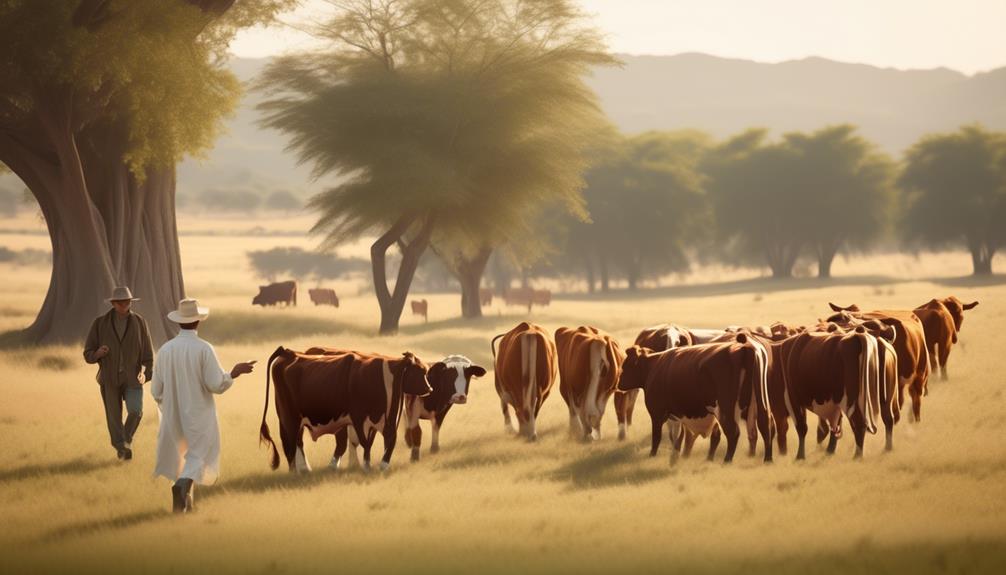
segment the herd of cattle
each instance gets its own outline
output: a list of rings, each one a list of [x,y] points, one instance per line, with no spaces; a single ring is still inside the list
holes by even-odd
[[[259,287],[259,293],[253,297],[252,304],[264,307],[277,306],[297,306],[297,282],[290,280]],[[546,307],[551,303],[551,291],[546,289],[520,288],[510,288],[503,290],[504,305],[527,307],[529,313],[533,306]],[[339,308],[339,300],[334,290],[330,288],[311,288],[308,292],[313,305],[329,305]],[[410,301],[412,314],[423,317],[427,322],[429,308],[427,299]],[[495,294],[492,289],[481,288],[479,292],[481,307],[491,306]]]
[[[804,459],[808,410],[818,416],[817,442],[830,437],[826,452],[833,454],[847,418],[856,442],[855,458],[862,457],[865,435],[878,433],[878,420],[884,424],[887,450],[893,449],[893,426],[899,422],[907,394],[911,401],[914,421],[921,421],[921,399],[927,395],[929,375],[939,369],[945,380],[947,359],[961,329],[965,311],[977,306],[951,296],[910,310],[862,312],[856,305],[843,308],[830,303],[834,314],[812,326],[793,327],[778,322],[767,326],[695,330],[667,323],[642,330],[631,347],[624,351],[611,336],[594,327],[559,328],[554,335],[527,321],[492,339],[495,381],[506,429],[535,441],[537,416],[556,382],[568,409],[570,433],[586,440],[599,439],[602,416],[612,395],[618,423],[618,439],[624,439],[640,389],[652,422],[651,457],[658,453],[665,425],[672,445],[671,461],[689,454],[696,437],[710,438],[708,458],[713,460],[722,436],[726,436],[726,463],[732,460],[744,429],[752,457],[760,435],[766,463],[772,460],[774,443],[786,455],[788,423],[792,418],[799,442],[796,459]],[[382,470],[388,467],[395,447],[399,423],[404,413],[404,437],[413,461],[420,459],[421,419],[431,421],[432,452],[439,451],[439,431],[452,406],[466,403],[472,377],[485,376],[486,369],[459,355],[451,355],[429,366],[409,351],[398,357],[319,347],[300,352],[279,347],[267,361],[265,408],[259,438],[271,447],[271,468],[279,467],[279,453],[266,422],[272,378],[282,446],[290,471],[310,469],[303,450],[303,432],[306,428],[314,441],[326,433],[337,436],[331,467],[339,468],[349,446],[355,462],[357,445],[363,447],[363,467],[370,468],[371,448],[378,432],[383,436]],[[518,423],[513,429],[511,408]]]

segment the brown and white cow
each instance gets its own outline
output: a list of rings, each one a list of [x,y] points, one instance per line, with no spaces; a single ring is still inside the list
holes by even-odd
[[[963,311],[972,309],[978,305],[977,301],[967,304],[962,303],[956,296],[951,296],[942,300],[933,299],[925,304],[914,309],[913,313],[922,321],[931,368],[934,373],[939,366],[942,380],[946,380],[948,376],[946,365],[952,346],[958,342],[958,336],[963,320]]]
[[[406,394],[424,396],[430,393],[426,365],[409,351],[397,358],[374,354],[332,350],[330,355],[303,354],[280,346],[270,357],[267,365],[266,398],[259,438],[271,446],[271,468],[279,467],[279,456],[265,419],[268,408],[270,374],[276,389],[276,409],[279,420],[282,445],[290,470],[309,471],[310,467],[303,453],[303,432],[306,428],[315,442],[322,435],[335,434],[351,426],[364,449],[364,468],[369,469],[371,448],[377,432],[381,432],[384,439],[384,453],[380,467],[387,470],[396,443],[398,422]]]
[[[593,327],[581,326],[575,329],[561,327],[555,333],[555,338],[560,379],[559,386],[561,395],[565,401],[569,410],[571,435],[589,440],[599,440],[601,421],[609,398],[614,394],[624,356],[617,342],[609,335]]]
[[[681,426],[702,437],[710,436],[709,460],[714,458],[722,432],[727,437],[727,449],[724,462],[731,462],[739,441],[741,427],[747,427],[753,420],[766,444],[764,461],[772,461],[771,422],[765,367],[762,356],[744,333],[738,333],[731,342],[678,347],[657,353],[635,345],[627,350],[618,385],[620,391],[643,389],[645,404],[651,416],[652,428],[651,456],[656,456],[662,437],[663,424],[670,419],[680,422]],[[675,462],[679,454],[683,433],[672,436],[671,463]]]
[[[458,355],[451,355],[430,366],[427,377],[432,389],[431,393],[424,397],[406,394],[405,412],[406,424],[405,435],[406,445],[411,448],[411,461],[419,461],[422,436],[419,420],[428,420],[431,424],[431,453],[437,453],[439,449],[439,433],[447,414],[454,405],[466,404],[472,377],[483,377],[487,371],[466,357]]]
[[[786,393],[787,407],[794,420],[799,442],[796,459],[805,459],[805,440],[808,429],[806,411],[813,411],[824,423],[836,442],[841,433],[841,419],[843,415],[849,419],[856,441],[856,458],[862,457],[865,433],[876,433],[876,417],[880,411],[879,399],[880,369],[877,338],[869,334],[863,326],[857,326],[850,332],[806,332],[787,339],[781,343],[781,361]],[[829,453],[834,453],[834,440],[829,446]]]
[[[309,297],[314,305],[329,305],[339,308],[339,300],[334,290],[330,288],[309,288]]]
[[[508,406],[512,406],[518,421],[520,434],[533,442],[537,439],[536,420],[542,404],[546,400],[557,377],[556,347],[548,333],[541,326],[522,322],[509,331],[494,338],[491,343],[494,359],[495,388],[500,397],[505,429],[509,431],[513,430]],[[498,339],[499,343],[498,353],[495,344]]]
[[[826,320],[847,327],[863,320],[876,320],[894,327],[896,332],[894,343],[898,363],[899,385],[899,406],[904,404],[904,394],[903,390],[907,388],[912,399],[914,421],[918,422],[921,418],[921,400],[928,392],[928,381],[930,374],[930,363],[922,321],[912,311],[902,310],[884,310],[863,312],[855,305],[844,308],[829,302],[830,306],[836,313]]]
[[[297,285],[295,281],[285,281],[263,286],[259,286],[259,294],[253,297],[252,305],[271,306],[282,303],[288,306],[296,306],[297,300]]]

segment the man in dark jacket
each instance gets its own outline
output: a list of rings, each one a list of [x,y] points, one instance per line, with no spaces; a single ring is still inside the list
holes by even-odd
[[[83,354],[86,363],[100,365],[96,378],[100,387],[111,442],[120,460],[132,459],[132,440],[142,417],[143,384],[152,378],[153,353],[150,335],[146,322],[140,315],[130,310],[131,303],[139,299],[133,297],[128,287],[115,287],[112,296],[107,300],[113,307],[109,312],[95,319],[88,334]],[[123,424],[122,411],[123,401],[126,405],[127,417]]]

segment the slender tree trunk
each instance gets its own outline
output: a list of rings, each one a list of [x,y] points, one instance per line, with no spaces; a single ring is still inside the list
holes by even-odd
[[[371,248],[372,269],[375,289],[381,312],[381,321],[379,331],[380,335],[389,335],[397,333],[402,312],[420,258],[428,246],[434,223],[434,218],[431,214],[422,218],[422,226],[417,235],[410,241],[406,243],[404,238],[407,231],[418,218],[413,215],[403,215],[392,227],[375,241]],[[396,243],[402,246],[402,260],[399,266],[395,283],[394,292],[390,290],[387,283],[386,258],[387,250]]]
[[[587,283],[588,293],[592,294],[595,293],[595,284],[596,280],[594,266],[590,253],[585,253],[583,259],[584,263],[585,275]]]
[[[455,259],[456,265],[452,265],[459,280],[462,292],[461,305],[463,317],[469,319],[482,317],[480,290],[481,279],[486,267],[489,258],[492,253],[492,248],[484,245],[475,256],[469,259],[461,255]]]
[[[817,244],[818,266],[819,264],[818,278],[823,279],[827,279],[831,278],[831,270],[833,261],[840,246],[840,242],[834,241],[824,241]]]
[[[602,292],[607,293],[610,291],[610,279],[607,258],[606,254],[601,253],[599,256],[599,267],[601,282],[601,288]]]
[[[995,254],[995,250],[990,247],[987,244],[983,243],[978,245],[972,245],[971,252],[973,263],[973,275],[978,276],[992,275],[992,260]]]

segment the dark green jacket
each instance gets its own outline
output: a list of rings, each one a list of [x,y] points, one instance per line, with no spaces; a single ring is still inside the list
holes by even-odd
[[[146,323],[142,316],[131,311],[128,317],[123,333],[117,333],[114,323],[115,308],[97,318],[93,322],[86,340],[83,355],[86,362],[90,364],[98,363],[99,369],[96,378],[99,384],[115,387],[122,385],[136,387],[141,385],[137,377],[142,371],[146,382],[152,380],[153,353],[150,334]],[[95,357],[95,353],[103,344],[109,347],[109,353],[100,359]]]

